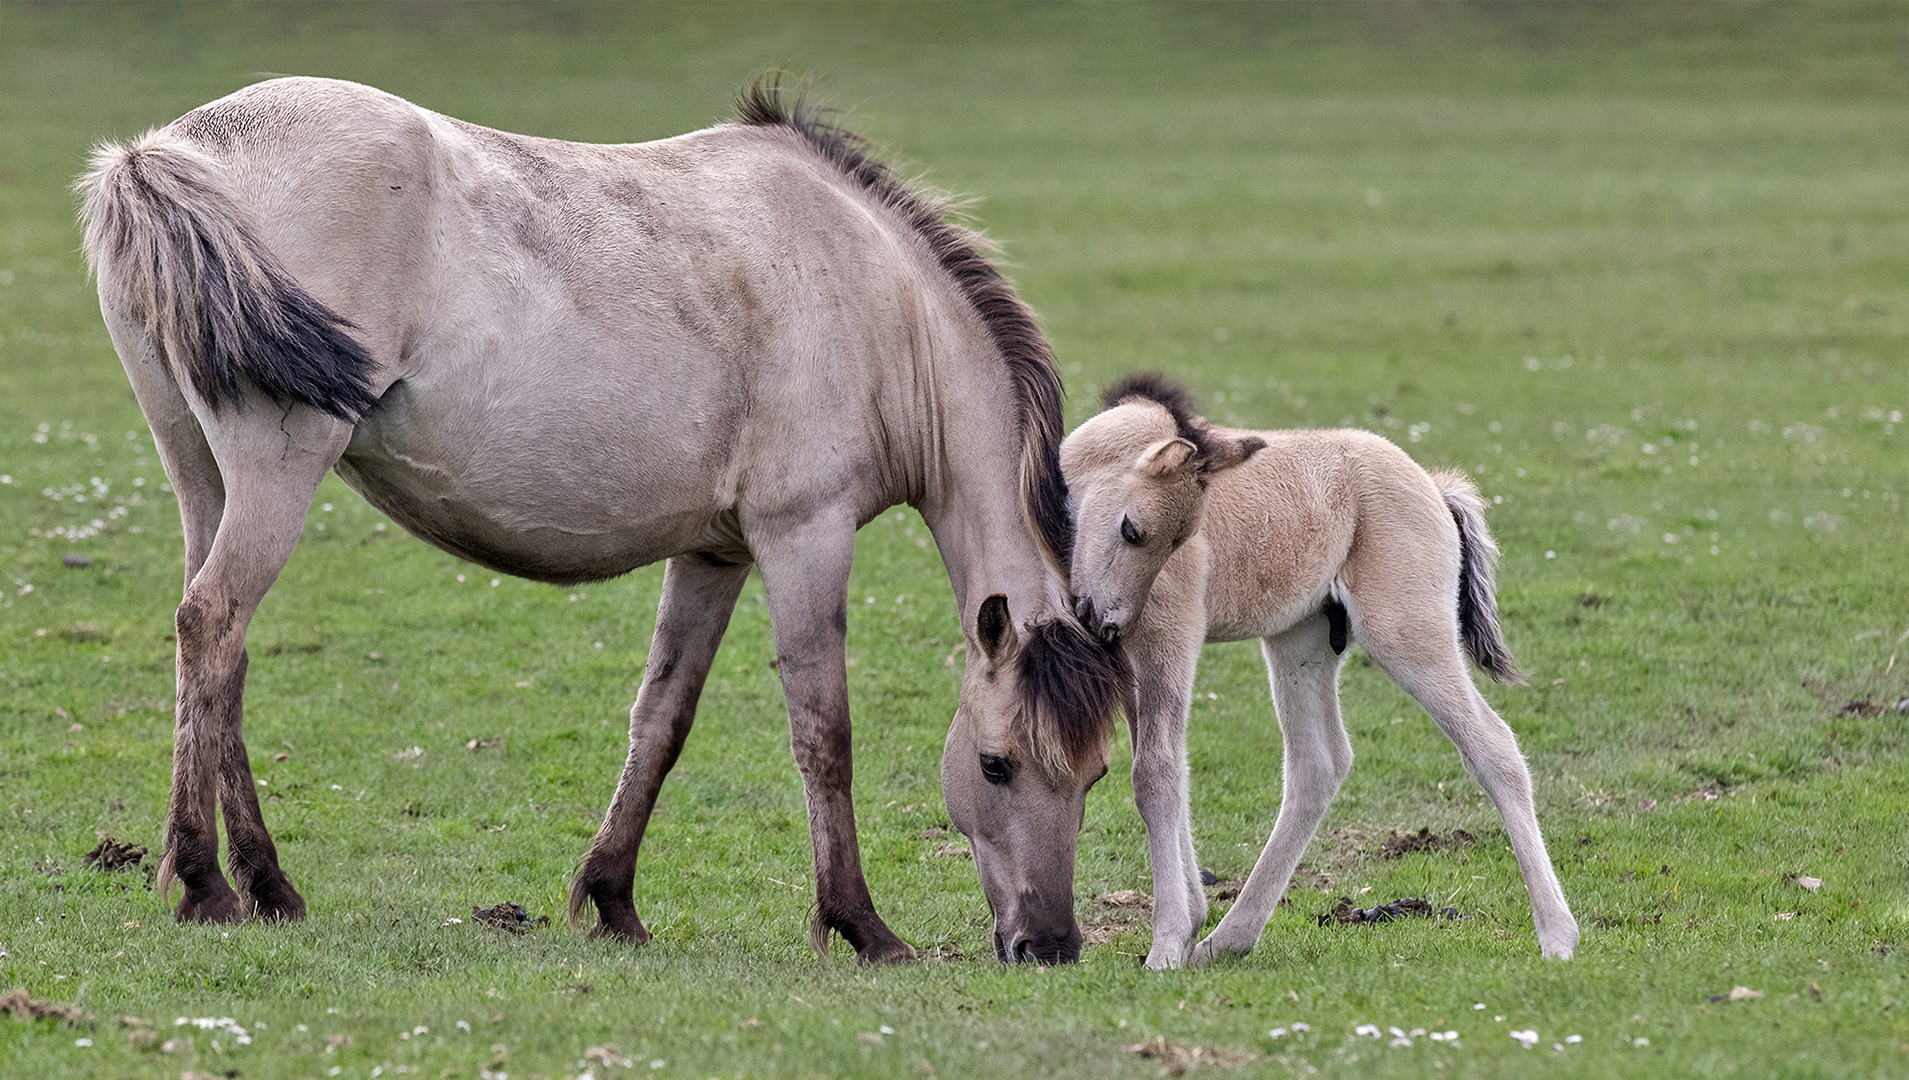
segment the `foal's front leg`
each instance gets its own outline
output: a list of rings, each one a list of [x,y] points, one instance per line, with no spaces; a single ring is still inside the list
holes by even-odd
[[[861,867],[851,790],[852,750],[846,671],[846,587],[853,552],[854,520],[846,513],[814,517],[759,544],[756,551],[766,590],[780,675],[789,712],[793,753],[803,778],[816,869],[817,905],[809,936],[816,952],[826,955],[830,931],[843,935],[863,963],[896,962],[915,959],[915,950],[893,933],[875,911]]]
[[[1143,623],[1126,644],[1134,668],[1138,709],[1129,722],[1134,751],[1132,778],[1136,806],[1146,827],[1153,884],[1153,940],[1144,966],[1154,970],[1181,967],[1186,961],[1208,912],[1193,846],[1190,825],[1186,744],[1187,717],[1201,642],[1193,633],[1204,628],[1191,623],[1152,625]],[[1166,597],[1156,596],[1152,609]]]
[[[642,944],[651,937],[637,916],[633,901],[634,869],[643,835],[663,780],[679,756],[692,725],[699,696],[749,570],[749,563],[729,563],[694,554],[668,560],[654,635],[641,688],[631,713],[628,757],[611,805],[570,889],[570,917],[574,923],[587,901],[596,904],[599,921],[591,935]]]

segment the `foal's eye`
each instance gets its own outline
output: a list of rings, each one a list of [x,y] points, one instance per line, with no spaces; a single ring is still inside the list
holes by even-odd
[[[1131,520],[1131,518],[1123,515],[1120,529],[1122,537],[1128,545],[1139,546],[1143,543],[1143,536]]]
[[[984,777],[990,783],[996,785],[1006,785],[1011,781],[1013,773],[1013,764],[1010,760],[997,756],[984,754],[979,756],[980,767]]]

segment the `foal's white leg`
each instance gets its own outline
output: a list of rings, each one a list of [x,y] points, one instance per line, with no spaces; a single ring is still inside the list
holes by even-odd
[[[1558,882],[1537,822],[1530,774],[1513,733],[1473,685],[1454,646],[1448,657],[1415,664],[1408,662],[1385,642],[1368,637],[1362,643],[1400,687],[1419,701],[1457,747],[1467,771],[1479,782],[1501,815],[1533,905],[1535,925],[1543,957],[1570,959],[1579,943],[1579,931]]]
[[[1201,642],[1193,633],[1203,628],[1200,624],[1182,622],[1178,627],[1141,625],[1126,644],[1134,666],[1138,707],[1130,722],[1134,751],[1132,779],[1136,806],[1146,826],[1153,883],[1152,944],[1144,966],[1156,970],[1183,966],[1206,918],[1206,903],[1191,837],[1186,750],[1186,723]]]
[[[1222,954],[1244,954],[1252,950],[1283,894],[1298,863],[1350,769],[1353,754],[1339,712],[1337,680],[1341,659],[1330,647],[1328,620],[1316,615],[1282,633],[1262,640],[1283,743],[1283,791],[1275,826],[1240,895],[1211,934],[1195,948],[1191,961],[1201,965]]]

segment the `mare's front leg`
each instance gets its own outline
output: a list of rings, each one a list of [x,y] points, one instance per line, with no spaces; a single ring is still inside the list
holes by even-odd
[[[846,672],[846,588],[853,551],[854,519],[848,512],[814,516],[755,545],[767,596],[778,663],[790,719],[793,752],[803,779],[816,869],[817,907],[810,929],[811,945],[825,955],[830,931],[838,933],[854,947],[859,962],[872,963],[913,960],[916,952],[889,929],[875,911],[861,867],[851,791],[852,748]]]
[[[178,694],[173,785],[159,884],[163,896],[175,877],[185,886],[176,914],[181,921],[229,921],[250,911],[269,918],[299,918],[306,905],[281,869],[257,799],[242,734],[242,703],[248,658],[243,644],[250,620],[296,546],[315,487],[342,450],[351,429],[343,423],[302,409],[290,412],[256,402],[243,417],[209,433],[209,456],[195,468],[189,449],[167,455],[186,520],[189,571],[197,556],[193,537],[207,527],[203,511],[188,508],[220,503],[212,542],[189,581],[177,613]],[[222,806],[230,845],[228,864],[244,896],[227,885],[219,870],[214,805]],[[202,475],[212,456],[224,463],[221,474]],[[224,493],[221,501],[206,494],[215,487]]]
[[[1206,918],[1207,905],[1192,842],[1188,801],[1187,720],[1204,628],[1197,611],[1194,619],[1143,620],[1126,644],[1134,668],[1137,708],[1129,723],[1134,751],[1132,778],[1136,806],[1146,827],[1153,884],[1152,944],[1144,965],[1154,970],[1180,967],[1186,962]],[[1170,599],[1157,591],[1145,614],[1162,614]]]
[[[1283,743],[1283,788],[1280,808],[1271,835],[1239,895],[1212,933],[1196,947],[1192,961],[1201,965],[1222,954],[1246,954],[1255,945],[1332,800],[1351,768],[1352,752],[1339,712],[1337,680],[1342,658],[1331,649],[1328,618],[1318,614],[1262,642]]]
[[[576,922],[586,902],[595,903],[599,922],[590,934],[642,945],[651,937],[636,914],[633,898],[634,870],[642,838],[662,783],[679,756],[693,724],[697,702],[749,569],[749,563],[732,563],[693,553],[668,560],[655,629],[641,688],[631,714],[628,756],[614,798],[570,890],[570,918]]]

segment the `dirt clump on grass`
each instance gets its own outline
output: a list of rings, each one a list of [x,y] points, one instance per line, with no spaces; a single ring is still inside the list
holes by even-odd
[[[1398,859],[1410,854],[1422,852],[1434,853],[1468,847],[1475,843],[1475,836],[1462,828],[1455,828],[1446,834],[1433,833],[1428,827],[1422,827],[1417,833],[1402,835],[1395,831],[1379,845],[1378,856],[1383,859]]]
[[[137,868],[148,852],[146,847],[119,840],[109,835],[99,834],[99,844],[84,856],[84,864],[110,872],[129,867]]]
[[[1420,898],[1402,898],[1387,904],[1364,908],[1357,907],[1351,897],[1341,896],[1329,910],[1317,916],[1318,925],[1323,926],[1382,923],[1405,918],[1430,918],[1436,916],[1451,920],[1464,918],[1456,908],[1435,909],[1430,901]]]
[[[548,927],[551,923],[548,916],[540,916],[533,920],[521,905],[513,901],[506,901],[487,908],[473,906],[473,922],[495,929],[513,933],[520,933]]]
[[[1257,1053],[1226,1048],[1183,1044],[1159,1035],[1143,1042],[1124,1046],[1125,1051],[1142,1059],[1161,1063],[1167,1075],[1182,1076],[1196,1067],[1207,1066],[1236,1069],[1259,1059]]]
[[[0,995],[0,1012],[21,1019],[36,1021],[44,1019],[55,1019],[71,1025],[81,1023],[85,1018],[84,1012],[76,1005],[32,997],[24,988],[17,988]]]

